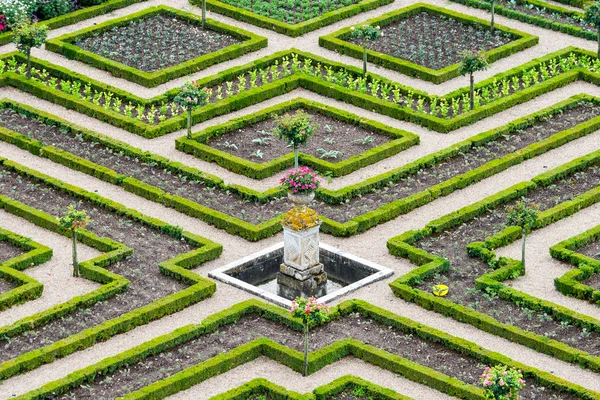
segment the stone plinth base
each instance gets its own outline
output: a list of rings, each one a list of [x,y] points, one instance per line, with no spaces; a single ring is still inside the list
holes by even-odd
[[[294,291],[302,292],[303,295],[308,296],[320,296],[320,292],[324,293],[327,280],[327,274],[324,270],[323,264],[318,264],[305,270],[300,270],[285,264],[281,264],[280,271],[277,275],[277,283],[281,286],[289,288]]]

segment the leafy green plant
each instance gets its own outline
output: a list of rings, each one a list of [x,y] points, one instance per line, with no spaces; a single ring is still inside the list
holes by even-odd
[[[522,260],[523,268],[525,268],[525,246],[526,236],[535,226],[539,212],[539,207],[534,203],[529,203],[524,200],[518,201],[515,205],[507,208],[508,213],[507,215],[506,222],[508,226],[519,226],[522,231]]]
[[[486,399],[493,400],[519,400],[519,392],[524,386],[525,382],[521,371],[514,368],[510,368],[504,365],[497,365],[493,367],[486,367],[483,373],[480,377],[480,385],[484,388]]]
[[[487,55],[483,52],[479,51],[465,50],[461,55],[462,59],[459,65],[459,73],[464,76],[464,75],[469,74],[470,76],[470,110],[473,110],[475,106],[474,103],[475,98],[474,93],[474,73],[480,71],[486,70],[488,66],[488,59]]]
[[[90,218],[87,215],[86,211],[77,211],[72,203],[68,208],[66,213],[63,217],[58,219],[60,225],[64,228],[71,230],[72,234],[73,277],[79,277],[79,267],[77,253],[77,229],[83,229],[90,222]]]
[[[318,303],[314,297],[306,298],[297,297],[292,303],[290,313],[293,317],[301,319],[304,329],[304,360],[303,375],[308,376],[308,358],[309,336],[309,327],[318,325],[328,320],[329,307],[324,303]]]
[[[316,132],[317,125],[311,122],[311,116],[303,110],[299,110],[294,114],[287,114],[275,117],[275,128],[271,131],[277,138],[286,140],[293,148],[294,152],[294,168],[298,168],[298,145],[306,145],[311,135]]]
[[[207,104],[208,100],[208,93],[206,88],[200,89],[196,86],[195,81],[192,81],[185,84],[177,95],[173,98],[173,102],[187,110],[187,138],[191,140],[191,114],[193,109],[197,107],[201,107]]]
[[[360,41],[361,45],[363,49],[363,77],[366,77],[367,71],[367,52],[366,45],[367,41],[374,41],[383,36],[379,26],[374,27],[369,25],[364,25],[360,27],[351,27],[351,38]]]
[[[36,48],[42,46],[48,35],[48,26],[38,25],[37,20],[33,20],[27,17],[22,17],[12,29],[14,33],[13,43],[15,43],[18,50],[27,56],[27,62],[26,75],[28,79],[31,78],[31,49],[35,47]]]
[[[598,35],[598,46],[597,57],[600,58],[600,0],[596,0],[595,3],[589,5],[585,10],[585,14],[584,18],[585,22],[597,29]]]

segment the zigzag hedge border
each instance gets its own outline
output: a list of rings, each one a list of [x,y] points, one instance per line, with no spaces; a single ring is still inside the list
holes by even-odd
[[[459,76],[458,63],[436,70],[376,51],[368,49],[367,54],[370,62],[401,73],[438,84]],[[474,17],[424,3],[417,3],[406,7],[363,22],[367,25],[384,27],[397,21],[424,12],[435,15],[446,16],[465,24],[488,28],[491,22]],[[517,40],[486,52],[490,63],[538,44],[539,38],[533,35],[500,25],[494,25],[499,31],[513,35]],[[319,45],[327,49],[356,58],[363,59],[363,48],[347,41],[351,33],[350,26],[319,38]]]
[[[291,152],[264,163],[257,163],[215,148],[205,144],[211,139],[250,125],[269,119],[276,115],[300,108],[319,113],[370,131],[389,137],[390,141],[342,161],[333,163],[313,156],[300,151],[299,159],[301,163],[323,173],[330,172],[332,176],[337,177],[345,175],[375,163],[400,152],[412,146],[419,144],[419,137],[412,133],[385,125],[330,106],[300,98],[278,104],[255,113],[230,120],[222,124],[210,127],[198,133],[194,134],[192,140],[182,136],[176,140],[176,149],[188,153],[207,161],[211,161],[233,172],[255,179],[261,179],[271,176],[284,169],[293,166],[293,153]]]
[[[218,0],[207,0],[206,5],[209,10],[232,18],[240,21],[245,22],[267,29],[293,37],[297,37],[347,18],[351,17],[357,14],[372,10],[384,5],[392,3],[395,0],[362,0],[355,4],[335,10],[296,24],[290,24],[230,5]],[[202,6],[202,0],[190,0],[190,3],[198,7]]]
[[[192,112],[192,123],[197,123],[226,114],[289,92],[300,87],[330,98],[337,99],[356,106],[401,120],[412,122],[439,132],[449,132],[505,110],[581,79],[596,84],[600,84],[600,73],[591,72],[581,66],[517,92],[452,118],[441,118],[364,93],[351,90],[343,86],[297,71],[292,75],[217,101]],[[179,115],[154,125],[134,119],[53,88],[48,87],[43,83],[30,80],[15,72],[0,73],[0,87],[11,86],[43,99],[63,106],[147,138],[158,137],[185,127],[187,123],[186,115]],[[251,71],[280,63],[285,58],[291,59],[294,54],[301,60],[308,60],[321,67],[344,71],[355,76],[362,76],[362,71],[354,67],[332,62],[321,57],[291,49],[265,57],[239,67],[235,67],[197,81],[199,87],[214,87]],[[87,83],[93,91],[109,91],[126,103],[160,107],[161,103],[170,101],[179,90],[175,89],[150,99],[143,99],[120,89],[102,83],[42,60],[32,58],[32,66],[62,79]],[[597,60],[593,53],[572,47],[569,47],[494,76],[476,85],[476,89],[490,86],[503,79],[517,78],[527,71],[537,67],[541,64],[566,57],[585,57],[589,60]],[[403,96],[410,93],[427,101],[439,98],[396,83],[374,74],[368,74],[368,80],[397,87]],[[460,98],[468,93],[469,87],[464,87],[444,96],[446,100]],[[22,63],[27,60],[19,53],[8,53],[0,58],[4,62],[13,58]]]
[[[291,318],[286,310],[255,300],[247,300],[208,317],[200,325],[188,325],[119,354],[82,369],[16,398],[20,400],[42,399],[49,395],[56,396],[106,373],[161,352],[199,336],[213,332],[221,326],[234,323],[245,315],[256,313],[297,330],[302,330],[299,321]],[[355,312],[422,338],[436,342],[475,358],[486,364],[505,364],[521,369],[527,378],[534,379],[544,385],[574,394],[582,399],[600,399],[600,394],[557,377],[552,374],[517,362],[501,354],[487,350],[473,343],[392,313],[361,300],[350,300],[342,303],[332,309],[331,316],[335,318]],[[262,356],[266,356],[300,373],[303,367],[303,354],[266,338],[254,339],[234,349],[188,368],[122,397],[122,400],[161,399],[189,388],[211,377],[221,374]],[[395,373],[416,382],[456,397],[473,400],[485,400],[483,390],[430,368],[353,339],[343,339],[309,354],[309,375],[349,355]]]
[[[0,139],[29,151],[33,154],[48,158],[56,162],[120,186],[133,193],[175,209],[251,241],[255,241],[271,236],[281,230],[280,218],[276,217],[256,225],[212,209],[180,196],[167,193],[163,190],[53,147],[44,145],[28,137],[0,127]],[[322,216],[322,231],[337,236],[348,236],[360,233],[439,198],[496,174],[522,162],[600,129],[600,116],[512,153],[405,198],[394,201],[342,223]],[[347,200],[408,176],[423,168],[452,157],[471,148],[533,124],[555,111],[583,100],[596,102],[600,100],[587,95],[578,95],[555,105],[501,127],[480,134],[390,171],[338,190],[329,190],[322,188],[317,191],[317,197],[331,204],[339,204]],[[0,106],[10,106],[21,111],[80,134],[86,139],[98,142],[131,156],[155,163],[161,167],[234,193],[253,201],[263,202],[285,195],[284,189],[277,187],[261,193],[240,185],[225,185],[221,179],[157,155],[138,149],[116,140],[82,128],[46,113],[13,102],[1,101]]]
[[[166,315],[171,314],[212,295],[216,289],[215,283],[190,271],[191,267],[219,257],[222,251],[221,245],[184,230],[181,237],[200,248],[158,264],[162,273],[191,285],[183,290],[162,298],[144,306],[46,346],[29,352],[10,360],[0,363],[0,380],[29,370],[92,345]],[[133,249],[127,247],[113,240],[101,237],[83,229],[78,234],[79,241],[106,253],[80,264],[80,272],[83,277],[103,285],[99,288],[86,294],[22,319],[11,325],[0,327],[0,336],[13,336],[58,318],[82,306],[87,306],[113,296],[117,293],[126,290],[129,283],[127,279],[104,268],[132,253]],[[0,165],[24,175],[38,179],[51,186],[101,206],[118,214],[123,215],[166,233],[173,232],[172,226],[160,220],[146,216],[137,211],[127,208],[120,204],[25,167],[4,158],[0,158]],[[57,218],[3,195],[0,195],[0,207],[10,213],[18,216],[46,229],[69,237],[71,232],[59,226]]]
[[[0,263],[0,279],[8,280],[17,284],[17,287],[0,294],[0,312],[15,305],[38,298],[43,293],[43,284],[36,280],[21,272],[25,269],[45,263],[52,258],[53,250],[48,247],[34,241],[29,238],[16,234],[5,229],[0,228],[0,241],[6,241],[25,250],[25,253]]]
[[[205,20],[208,29],[235,37],[242,40],[242,43],[231,45],[218,51],[213,52],[173,66],[153,72],[146,72],[85,50],[71,43],[81,39],[86,38],[129,23],[136,20],[162,14],[176,17],[195,25],[201,24],[201,17],[164,5],[155,7],[151,7],[136,13],[55,38],[47,40],[45,46],[46,50],[57,52],[70,59],[81,61],[93,67],[107,71],[116,77],[122,78],[147,87],[154,87],[173,79],[188,75],[207,68],[215,64],[230,60],[259,49],[267,47],[267,38],[255,34],[245,30],[210,19]]]
[[[529,332],[513,325],[502,323],[490,316],[470,308],[413,287],[414,282],[447,269],[449,265],[448,260],[412,246],[413,242],[423,237],[429,236],[472,219],[489,209],[519,197],[526,196],[529,191],[539,187],[545,187],[571,173],[600,163],[600,151],[596,151],[510,188],[431,222],[419,231],[408,231],[387,241],[387,246],[392,255],[407,258],[418,267],[389,284],[395,295],[424,307],[504,338],[571,363],[575,363],[597,372],[600,371],[600,358],[547,337]],[[600,331],[600,321],[556,304],[534,297],[501,283],[515,276],[523,275],[525,271],[520,261],[502,257],[498,259],[493,250],[517,240],[521,234],[520,228],[513,226],[495,234],[481,242],[475,242],[466,247],[470,255],[479,257],[486,261],[495,261],[497,269],[476,279],[475,284],[479,290],[491,289],[501,297],[524,305],[534,310],[542,310],[560,320],[566,319],[590,330]],[[540,213],[535,229],[542,228],[600,201],[600,186],[579,196]]]
[[[600,260],[579,253],[575,250],[587,244],[600,238],[600,225],[589,230],[555,245],[550,248],[550,253],[553,258],[570,263],[576,267],[555,280],[555,286],[557,290],[566,295],[596,303],[600,305],[600,290],[583,283],[582,281],[589,278],[594,274],[600,273]]]

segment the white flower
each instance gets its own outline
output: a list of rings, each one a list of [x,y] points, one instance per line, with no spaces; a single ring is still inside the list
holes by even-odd
[[[353,25],[350,29],[352,31],[356,30],[355,29]]]

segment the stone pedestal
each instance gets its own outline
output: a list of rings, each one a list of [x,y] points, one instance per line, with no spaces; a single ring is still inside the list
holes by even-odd
[[[319,262],[319,234],[320,224],[318,219],[314,220],[311,227],[306,224],[302,224],[302,229],[297,229],[299,225],[291,223],[285,223],[290,221],[290,213],[296,212],[295,216],[300,220],[307,221],[306,216],[313,216],[314,210],[303,207],[302,210],[291,210],[286,217],[283,224],[284,236],[284,261],[277,276],[277,280],[278,284],[296,291],[301,292],[303,296],[318,296],[322,293],[324,293],[327,277],[323,264]]]

